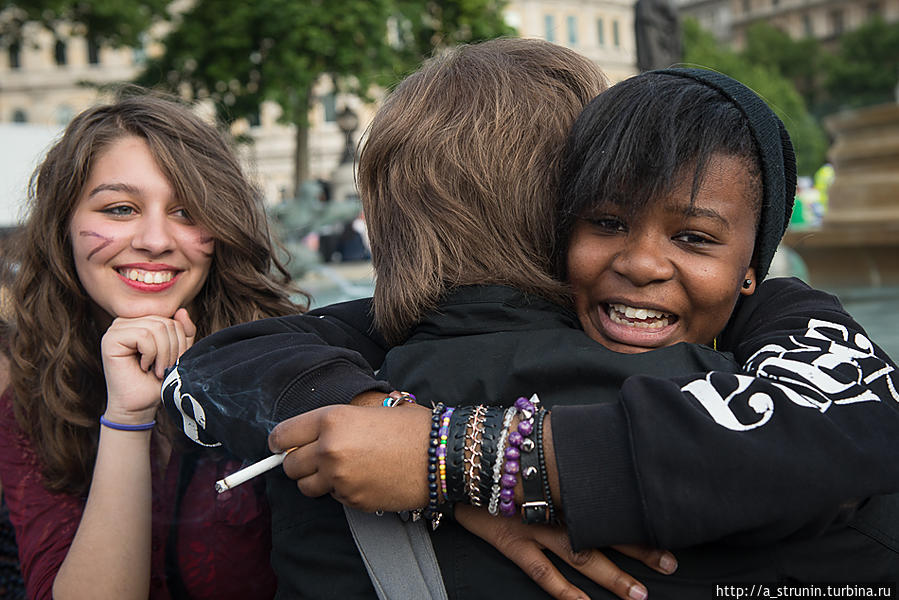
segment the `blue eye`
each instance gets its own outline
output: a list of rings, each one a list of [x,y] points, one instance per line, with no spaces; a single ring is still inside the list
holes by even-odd
[[[102,212],[109,214],[113,216],[129,216],[135,213],[133,207],[126,205],[115,205],[117,206],[106,207]]]

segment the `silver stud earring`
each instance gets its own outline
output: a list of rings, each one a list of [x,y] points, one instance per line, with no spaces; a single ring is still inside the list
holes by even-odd
[[[742,287],[745,289],[750,289],[753,283],[752,279],[747,279],[743,281]]]

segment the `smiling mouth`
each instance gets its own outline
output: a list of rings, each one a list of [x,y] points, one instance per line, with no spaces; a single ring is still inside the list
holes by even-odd
[[[149,271],[131,268],[129,269],[117,269],[117,272],[124,278],[137,282],[147,284],[160,284],[167,283],[173,279],[176,273],[172,271]]]
[[[641,329],[654,330],[661,330],[677,320],[677,317],[673,314],[660,311],[653,309],[628,306],[623,304],[616,303],[607,305],[607,313],[611,321],[617,324]]]

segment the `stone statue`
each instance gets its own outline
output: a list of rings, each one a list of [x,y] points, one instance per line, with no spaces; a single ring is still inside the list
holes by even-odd
[[[679,18],[676,9],[671,0],[637,0],[635,7],[635,26],[637,57],[637,66],[640,72],[669,67],[681,61],[681,42]]]

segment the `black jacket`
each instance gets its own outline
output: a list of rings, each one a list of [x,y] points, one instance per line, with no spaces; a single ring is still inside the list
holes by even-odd
[[[773,280],[741,304],[721,340],[749,370],[743,375],[728,357],[701,346],[683,344],[641,355],[620,355],[604,349],[578,331],[575,317],[565,310],[505,288],[471,288],[456,293],[420,324],[406,344],[391,351],[381,371],[393,387],[411,390],[421,398],[455,403],[510,403],[515,397],[536,392],[553,410],[553,429],[567,521],[575,547],[595,547],[622,542],[644,542],[677,549],[681,566],[675,578],[658,576],[620,556],[619,563],[649,586],[655,598],[670,584],[683,585],[684,577],[708,582],[738,579],[831,576],[833,568],[817,573],[793,554],[800,538],[835,539],[822,548],[853,547],[856,555],[866,551],[869,538],[844,525],[855,513],[840,504],[899,489],[899,467],[895,442],[899,421],[894,366],[869,341],[833,298],[793,280]],[[190,416],[197,405],[205,411],[205,433],[239,451],[248,440],[246,458],[263,453],[269,423],[338,398],[323,396],[322,383],[338,379],[347,395],[377,384],[366,380],[364,361],[343,350],[320,347],[320,343],[348,343],[337,339],[369,326],[354,304],[340,306],[322,318],[285,318],[244,326],[207,338],[188,353],[166,385],[166,405]],[[450,592],[467,598],[494,575],[506,585],[534,591],[528,579],[490,547],[451,524],[438,530],[434,540]],[[296,529],[295,516],[279,523],[280,506],[290,513],[295,488],[285,481],[273,498],[276,556],[279,542],[295,556],[281,566],[300,587],[318,568],[309,564],[321,547],[297,556],[298,537],[279,536],[279,528]],[[885,564],[856,574],[874,577],[897,570],[894,553],[873,553]],[[245,408],[231,410],[249,401],[263,421],[247,425]],[[376,366],[379,343],[370,343],[365,350]],[[571,571],[566,573],[581,586],[591,587]],[[724,538],[712,547],[700,544]]]

